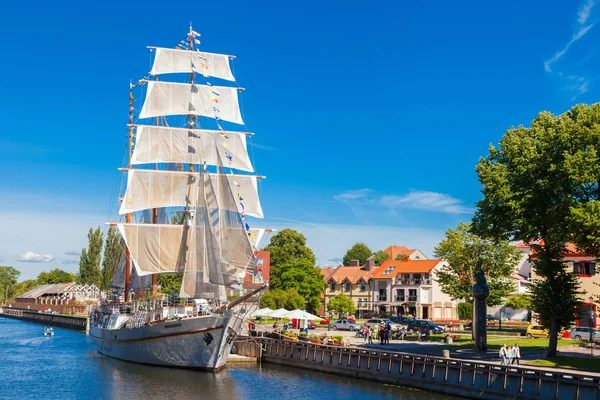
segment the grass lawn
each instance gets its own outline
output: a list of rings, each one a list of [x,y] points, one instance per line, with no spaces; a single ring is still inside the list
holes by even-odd
[[[487,343],[490,350],[499,349],[504,344],[511,345],[511,346],[517,343],[522,351],[544,349],[548,347],[549,341],[548,339],[534,338],[530,339],[524,338],[488,338]],[[454,348],[458,347],[463,348],[474,347],[474,342],[471,340],[466,340],[447,346]],[[562,339],[558,341],[558,346],[575,345],[585,343],[581,341],[567,340]]]
[[[586,370],[600,372],[600,363],[597,359],[569,357],[561,356],[556,357],[552,357],[548,359],[532,360],[531,364],[542,367],[551,367],[566,368]]]

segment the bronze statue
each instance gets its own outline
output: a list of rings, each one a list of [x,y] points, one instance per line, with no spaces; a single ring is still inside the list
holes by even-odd
[[[486,282],[484,271],[481,269],[475,273],[476,284],[472,286],[472,293],[474,298],[473,303],[473,320],[472,327],[475,344],[477,350],[483,351],[487,351],[487,307],[486,300],[489,295],[490,291],[489,287]]]

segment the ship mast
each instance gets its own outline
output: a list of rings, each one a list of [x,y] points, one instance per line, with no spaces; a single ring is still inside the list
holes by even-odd
[[[152,277],[152,296],[154,299],[157,295],[157,274],[153,274]],[[157,224],[158,222],[158,208],[153,208],[152,211],[152,224]],[[155,117],[155,126],[159,126],[159,116]],[[154,165],[154,169],[156,170],[158,169],[158,165],[156,162]],[[156,75],[155,80],[157,81],[159,80],[158,75]]]
[[[189,50],[192,51],[194,50],[194,35],[191,22],[190,21],[190,26],[188,36],[189,46]],[[195,121],[194,116],[190,114],[189,116],[188,114],[189,128],[194,130],[195,126]],[[190,73],[190,83],[193,88],[194,82],[195,74],[193,70]],[[190,162],[190,166],[189,168],[190,172],[194,172],[194,164]]]
[[[128,147],[128,168],[131,169],[131,164],[133,141],[134,134],[133,133],[133,98],[133,86],[130,81],[129,90],[129,124]],[[125,246],[126,250],[125,278],[125,290],[124,299],[126,303],[129,301],[130,273],[131,263],[131,257],[130,252],[128,246]],[[131,224],[132,217],[132,213],[126,213],[126,222]]]

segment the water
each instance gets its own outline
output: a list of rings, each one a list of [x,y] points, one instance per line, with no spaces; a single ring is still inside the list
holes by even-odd
[[[105,357],[97,353],[90,338],[82,333],[54,327],[55,337],[42,337],[42,325],[4,318],[0,318],[0,399],[142,399],[146,398],[177,399],[250,399],[288,399],[319,400],[334,399],[339,400],[390,399],[439,400],[452,398],[442,395],[416,390],[304,370],[270,365],[243,367],[229,367],[216,374],[188,370],[153,367],[124,362]]]

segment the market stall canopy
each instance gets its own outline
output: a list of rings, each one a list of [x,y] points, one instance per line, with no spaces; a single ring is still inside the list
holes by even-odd
[[[274,311],[267,307],[268,308],[263,308],[256,311],[253,315],[253,316],[258,317],[266,317],[271,316],[271,315]]]
[[[308,320],[313,320],[322,319],[318,316],[314,315],[302,310],[297,309],[292,311],[288,312],[286,316],[291,319]]]
[[[276,310],[272,313],[269,316],[272,318],[285,318],[289,312],[289,311],[283,308]]]

